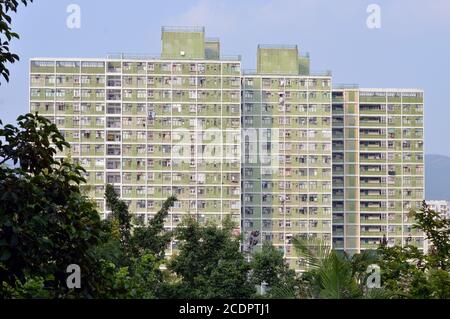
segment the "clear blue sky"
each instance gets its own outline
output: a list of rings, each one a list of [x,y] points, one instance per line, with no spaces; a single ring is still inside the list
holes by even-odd
[[[160,53],[160,26],[165,25],[205,25],[207,36],[221,37],[222,54],[242,54],[244,68],[255,69],[255,54],[257,44],[298,44],[301,51],[310,53],[313,70],[333,70],[334,83],[356,83],[363,87],[379,87],[420,88],[425,89],[426,107],[426,153],[450,155],[450,0],[425,1],[421,0],[197,0],[127,0],[37,0],[27,8],[21,7],[18,15],[14,15],[14,28],[21,36],[21,40],[13,42],[12,49],[21,56],[21,62],[9,67],[12,73],[11,82],[0,85],[0,117],[4,122],[13,122],[18,115],[28,111],[28,59],[32,57],[102,57],[111,52],[146,53]],[[370,29],[366,27],[367,6],[373,3],[381,6],[381,29]],[[66,28],[67,6],[73,3],[81,6],[81,29]]]

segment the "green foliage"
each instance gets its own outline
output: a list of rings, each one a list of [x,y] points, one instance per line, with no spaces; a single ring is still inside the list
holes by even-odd
[[[69,146],[55,125],[43,117],[36,114],[29,114],[17,117],[18,124],[18,128],[10,124],[6,125],[0,129],[0,136],[3,138],[0,141],[0,165],[9,161],[15,165],[19,164],[21,171],[33,174],[39,174],[45,169],[48,173],[52,173],[56,168],[52,165],[57,164],[53,157],[57,151],[54,147],[50,147],[51,142],[60,151]],[[75,172],[69,176],[78,183],[84,180]],[[75,167],[78,171],[83,169],[79,166]],[[69,165],[66,163],[60,163],[60,165],[64,164]]]
[[[251,263],[252,269],[252,280],[255,285],[259,285],[264,282],[270,287],[277,285],[281,280],[280,275],[285,272],[288,267],[285,262],[283,256],[283,252],[274,247],[269,241],[264,241],[261,251],[258,251],[253,254]]]
[[[369,266],[374,264],[378,264],[378,256],[375,250],[365,250],[358,254],[354,254],[350,256],[345,253],[343,254],[345,258],[349,260],[352,268],[352,274],[356,279],[359,284],[364,284],[368,274],[366,272]]]
[[[45,282],[44,278],[40,277],[29,278],[27,277],[23,283],[17,279],[15,285],[11,286],[7,283],[3,281],[3,290],[5,294],[15,299],[46,299],[52,297],[52,292],[45,288]]]
[[[450,276],[449,272],[441,269],[432,269],[429,274],[429,281],[431,288],[431,297],[439,299],[450,299]]]
[[[331,254],[331,247],[319,239],[315,238],[308,238],[299,236],[295,236],[293,240],[293,245],[299,254],[303,259],[307,267],[311,269],[316,269],[322,267],[324,259]]]
[[[115,291],[114,297],[125,299],[131,298],[136,299],[153,299],[157,298],[157,294],[163,282],[163,274],[159,268],[162,262],[153,255],[151,254],[146,254],[132,260],[131,266],[126,267],[122,267],[116,272],[115,277],[113,290]]]
[[[139,255],[145,253],[151,253],[160,259],[164,258],[166,246],[170,243],[172,236],[172,232],[165,231],[164,226],[164,219],[167,218],[169,211],[176,201],[176,197],[170,196],[163,204],[161,208],[154,217],[149,222],[147,226],[136,227],[133,232],[133,235],[131,239],[131,248],[133,251],[134,255]]]
[[[121,200],[116,193],[113,186],[108,184],[106,187],[105,195],[107,208],[111,210],[114,221],[117,222],[119,233],[119,240],[122,248],[125,252],[129,250],[129,243],[131,235],[131,216],[128,210],[128,207],[125,202]]]
[[[317,294],[315,297],[332,299],[355,298],[359,298],[362,294],[353,275],[351,263],[340,254],[334,251],[332,251],[323,261],[322,265],[318,270],[313,271]]]
[[[164,219],[167,218],[170,208],[173,207],[176,197],[172,196],[166,200],[161,208],[153,218],[148,223],[148,225],[132,225],[132,217],[125,202],[118,197],[112,185],[107,185],[105,195],[107,206],[112,212],[112,218],[106,222],[109,226],[111,235],[106,245],[104,245],[102,254],[108,254],[115,260],[122,260],[132,258],[136,258],[148,253],[154,254],[159,259],[164,258],[165,249],[172,237],[172,233],[164,230]]]
[[[332,250],[319,239],[298,237],[294,239],[294,245],[300,257],[303,259],[307,269],[302,275],[300,279],[300,297],[307,298],[344,299],[364,298],[365,299],[384,299],[391,298],[393,294],[389,290],[382,288],[375,288],[369,289],[366,287],[367,273],[368,266],[374,264],[378,264],[378,254],[374,251],[365,251],[360,254],[349,255]]]
[[[147,225],[133,225],[131,215],[125,202],[118,197],[112,185],[107,185],[105,195],[108,207],[112,210],[112,218],[104,223],[109,227],[109,235],[105,244],[99,247],[96,252],[100,256],[111,263],[110,276],[113,283],[110,298],[156,298],[167,276],[160,268],[163,263],[165,248],[171,239],[171,233],[164,230],[164,220],[176,200],[173,196],[167,199],[160,210]]]
[[[448,288],[446,291],[445,286],[439,286],[449,280],[449,273],[441,269],[434,268],[432,263],[427,262],[432,257],[425,255],[414,246],[401,247],[395,246],[393,247],[381,247],[378,249],[379,259],[378,263],[381,269],[381,278],[383,287],[392,292],[393,295],[399,298],[417,298],[421,299],[436,298],[443,298],[440,296],[448,296]],[[436,278],[441,278],[441,281],[437,281]]]
[[[176,231],[175,237],[180,243],[179,253],[172,258],[168,265],[168,269],[176,274],[178,280],[166,289],[166,297],[173,298],[192,298],[196,299],[211,298],[249,298],[255,290],[247,279],[250,267],[240,250],[239,238],[232,236],[232,227],[229,222],[225,223],[220,227],[211,224],[202,226],[192,218],[186,218]]]
[[[425,201],[424,201],[420,210],[411,212],[414,217],[415,221],[414,227],[421,230],[425,233],[427,239],[432,243],[427,260],[429,267],[434,267],[445,270],[450,270],[449,258],[450,254],[450,219],[442,218],[440,214],[432,210],[427,206]]]
[[[45,288],[53,291],[55,296],[90,296],[100,292],[102,282],[97,276],[98,262],[92,249],[99,244],[104,230],[94,204],[80,193],[79,184],[84,181],[82,174],[82,168],[62,160],[52,158],[56,151],[48,141],[52,141],[57,148],[62,150],[67,144],[54,125],[44,118],[37,115],[28,114],[18,118],[19,128],[7,125],[0,129],[0,162],[4,163],[0,168],[0,289],[6,285],[13,288],[25,285],[28,279],[44,278]],[[66,286],[66,267],[71,264],[78,264],[82,270],[82,287],[80,291],[69,291]],[[14,168],[6,165],[6,160],[17,164]],[[5,292],[0,291],[0,295],[5,296]]]
[[[302,274],[300,287],[306,298],[378,298],[382,299],[395,298],[449,298],[450,276],[448,271],[449,253],[449,221],[443,219],[435,212],[429,209],[424,203],[421,209],[417,212],[412,212],[415,218],[415,227],[424,231],[432,246],[431,252],[426,255],[416,247],[410,245],[405,247],[381,245],[376,251],[366,251],[350,256],[344,253],[340,254],[331,250],[316,240],[301,238],[294,238],[294,246],[307,265],[307,271]],[[381,271],[381,288],[370,289],[365,286],[368,274],[366,271],[371,264],[377,264]]]
[[[8,14],[12,11],[13,12],[17,12],[17,9],[20,3],[26,6],[27,4],[32,2],[34,0],[2,0],[0,3],[0,75],[7,81],[9,81],[10,73],[6,65],[8,63],[14,63],[19,60],[19,56],[16,54],[10,52],[10,43],[13,38],[19,39],[19,35],[12,31],[11,27],[12,17]]]
[[[296,298],[299,294],[298,290],[299,282],[294,270],[290,269],[283,257],[283,253],[272,245],[269,241],[264,241],[261,251],[258,251],[253,254],[251,264],[251,275],[250,280],[253,285],[260,285],[264,282],[267,286],[267,292],[263,297],[270,298]]]
[[[431,247],[429,253],[425,254],[417,248],[413,246],[408,246],[402,247],[396,246],[392,247],[380,246],[377,251],[379,260],[378,263],[381,268],[382,283],[385,288],[398,298],[418,298],[422,299],[435,298],[449,298],[449,260],[450,246],[449,242],[450,230],[450,221],[441,218],[439,214],[428,208],[425,201],[420,210],[411,212],[415,219],[415,223],[414,227],[423,231],[430,242]]]
[[[362,291],[359,287],[351,261],[342,254],[337,253],[336,251],[330,250],[330,247],[317,239],[296,237],[293,242],[296,249],[299,254],[303,259],[308,269],[306,275],[303,275],[303,283],[309,286],[306,290],[309,298],[328,298],[332,299],[353,298],[358,298],[362,296]]]
[[[403,248],[398,246],[390,247],[380,246],[377,251],[379,256],[378,264],[381,269],[382,285],[399,296],[408,296],[413,282],[418,283],[419,279],[425,268],[424,256],[415,246],[408,246]]]

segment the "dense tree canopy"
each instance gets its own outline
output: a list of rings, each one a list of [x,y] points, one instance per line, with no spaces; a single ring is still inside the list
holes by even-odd
[[[257,286],[261,285],[265,297],[269,297],[278,298],[278,297],[293,298],[298,297],[300,293],[299,288],[300,284],[298,276],[296,276],[295,271],[289,268],[283,257],[283,252],[278,249],[269,242],[265,241],[262,246],[261,250],[254,253],[252,257],[251,266],[251,275],[250,279],[252,284]]]
[[[52,288],[57,296],[64,296],[71,293],[66,288],[66,268],[71,264],[77,264],[81,267],[83,284],[81,294],[87,297],[97,293],[101,282],[97,277],[98,261],[93,254],[93,248],[100,243],[103,230],[102,224],[94,204],[80,193],[78,185],[84,181],[81,167],[53,157],[57,149],[61,150],[68,146],[54,124],[43,117],[31,114],[18,117],[18,127],[7,125],[0,128],[0,283],[13,287],[19,283],[24,284],[28,279],[41,278],[47,288]]]
[[[450,236],[450,220],[444,219],[437,213],[429,208],[424,201],[420,210],[411,212],[415,219],[415,223],[414,227],[423,230],[430,246],[428,254],[425,254],[414,246],[409,245],[405,247],[396,246],[392,247],[380,246],[377,251],[378,255],[378,263],[381,268],[382,279],[383,285],[395,295],[402,298],[450,298],[450,285],[449,262],[450,244],[449,240]]]
[[[178,253],[170,260],[168,267],[179,279],[169,288],[167,297],[178,298],[249,298],[254,291],[254,287],[249,283],[248,278],[249,265],[240,251],[240,238],[232,235],[232,231],[234,227],[230,221],[226,219],[221,228],[214,225],[201,226],[194,218],[187,218],[177,230],[175,236],[180,244]]]
[[[28,114],[19,117],[17,126],[10,125],[0,126],[0,295],[4,298],[58,297],[63,298],[83,297],[134,298],[247,298],[259,295],[256,288],[264,284],[267,289],[264,298],[450,298],[449,251],[449,222],[424,205],[415,215],[416,227],[424,231],[430,243],[430,253],[425,254],[414,246],[389,247],[384,243],[375,251],[367,251],[351,256],[336,252],[316,240],[300,237],[294,239],[294,246],[307,266],[305,273],[297,274],[286,265],[281,251],[265,241],[261,249],[253,254],[250,262],[240,248],[240,238],[232,234],[234,226],[228,218],[220,225],[198,223],[192,216],[185,219],[174,232],[165,230],[164,223],[176,199],[172,196],[166,200],[157,214],[145,225],[135,224],[126,204],[116,193],[112,185],[107,185],[105,195],[111,218],[102,221],[94,203],[80,191],[80,185],[84,184],[83,168],[72,163],[70,159],[55,160],[56,152],[69,146],[54,124],[39,115]],[[81,266],[82,289],[67,289],[67,267],[70,263]],[[381,288],[369,289],[366,284],[368,265],[379,264],[381,271]],[[166,251],[172,241],[178,245],[173,256],[166,258]]]

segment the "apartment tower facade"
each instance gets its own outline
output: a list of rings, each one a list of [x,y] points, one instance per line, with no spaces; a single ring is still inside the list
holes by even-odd
[[[333,248],[355,254],[366,249],[375,249],[381,243],[400,246],[413,245],[423,248],[423,234],[412,227],[413,221],[409,210],[420,208],[424,197],[424,161],[423,92],[415,89],[365,89],[354,87],[333,88]]]
[[[108,213],[104,197],[105,183],[113,184],[119,194],[127,203],[139,222],[144,222],[153,217],[168,196],[176,195],[178,199],[165,223],[168,229],[178,226],[184,214],[194,215],[200,222],[214,221],[219,222],[228,214],[239,226],[241,211],[241,140],[241,66],[239,57],[221,57],[219,40],[205,38],[204,28],[163,27],[161,57],[112,55],[106,59],[31,59],[30,106],[32,112],[38,111],[53,121],[71,144],[70,156],[87,170],[85,177],[89,184],[88,191],[106,217]],[[66,157],[68,153],[59,153],[57,157]]]
[[[309,57],[299,55],[297,46],[285,46],[259,45],[257,55],[257,70],[244,72],[242,105],[243,145],[242,177],[243,181],[243,214],[244,248],[252,249],[246,246],[249,236],[257,238],[259,245],[267,239],[282,251],[291,267],[302,270],[303,265],[292,245],[293,237],[299,235],[318,238],[331,245],[332,199],[332,171],[331,92],[331,74],[311,75],[309,71]]]

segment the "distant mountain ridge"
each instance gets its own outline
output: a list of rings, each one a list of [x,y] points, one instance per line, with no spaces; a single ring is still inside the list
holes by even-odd
[[[427,200],[446,200],[450,202],[450,157],[444,155],[430,154],[425,155],[425,177],[426,193],[425,195]]]

